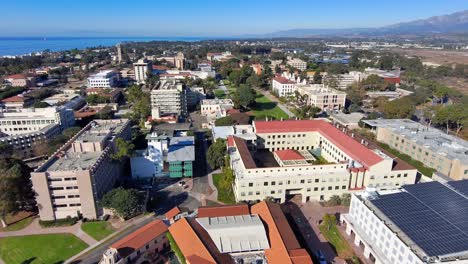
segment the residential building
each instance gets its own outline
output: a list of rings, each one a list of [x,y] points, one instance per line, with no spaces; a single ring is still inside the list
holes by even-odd
[[[205,116],[210,120],[214,120],[222,117],[226,117],[227,115],[227,111],[231,109],[233,109],[234,105],[233,101],[230,99],[205,99],[201,101],[201,115]]]
[[[104,213],[99,204],[100,200],[104,194],[113,188],[116,181],[122,174],[121,164],[112,160],[111,156],[115,150],[115,141],[118,137],[128,141],[131,136],[130,122],[125,119],[116,119],[112,120],[94,120],[87,125],[60,148],[46,161],[31,173],[31,177],[41,220],[53,220],[80,216],[90,219],[96,219]]]
[[[113,244],[104,252],[99,264],[123,264],[162,263],[167,260],[164,255],[165,252],[169,251],[169,243],[166,235],[168,231],[167,225],[162,220],[155,220],[139,229]]]
[[[182,217],[169,227],[169,231],[185,259],[186,263],[190,264],[205,263],[210,264],[221,263],[226,264],[247,263],[291,264],[296,263],[313,264],[311,257],[298,241],[279,205],[263,201],[250,207],[245,204],[211,207],[200,207],[196,216]]]
[[[1,99],[1,104],[2,108],[6,111],[19,111],[25,108],[29,107],[34,103],[34,99],[28,96],[27,93],[23,93],[25,94],[21,94],[9,97],[2,100]]]
[[[336,78],[337,82],[337,86],[336,88],[340,90],[345,90],[352,84],[356,82],[360,82],[364,80],[366,78],[366,74],[361,72],[355,71],[351,71],[351,72],[343,74],[333,75],[325,74],[323,77],[323,82],[325,83],[327,82],[329,78]]]
[[[138,84],[145,84],[146,82],[148,71],[149,73],[152,69],[152,65],[151,62],[143,59],[138,60],[138,62],[134,63],[133,62],[135,77],[135,79]]]
[[[228,136],[228,154],[230,158],[230,165],[235,174],[234,193],[237,201],[257,201],[270,197],[282,202],[295,195],[302,196],[302,203],[311,200],[327,200],[332,196],[362,190],[367,187],[374,187],[380,190],[389,190],[399,188],[402,184],[415,184],[417,170],[400,159],[396,158],[381,150],[368,148],[365,141],[359,142],[323,120],[289,120],[285,121],[254,121],[253,125],[256,136],[256,146],[250,148],[244,139],[234,136]],[[277,162],[278,158],[282,161]]]
[[[75,120],[73,110],[62,107],[47,107],[45,108],[27,108],[16,111],[10,111],[0,112],[0,132],[9,135],[19,135],[33,132],[37,132],[46,127],[52,124],[58,124],[62,130],[75,125]]]
[[[36,150],[36,146],[46,146],[47,142],[55,136],[60,134],[62,130],[59,124],[50,124],[37,131],[27,133],[8,136],[0,137],[0,143],[7,144],[12,146],[15,154],[16,155],[22,158],[28,158],[34,156]]]
[[[272,81],[272,89],[278,96],[283,97],[291,95],[293,95],[296,90],[296,82],[293,81],[286,78],[282,76],[276,76]]]
[[[287,65],[289,65],[297,69],[302,71],[307,69],[307,62],[302,60],[298,58],[296,58],[288,57],[287,61]]]
[[[183,83],[177,81],[172,79],[173,80],[160,81],[156,87],[151,90],[151,100],[152,118],[155,119],[167,114],[175,114],[179,116],[185,116],[187,113],[187,106],[186,89]]]
[[[34,76],[27,76],[23,74],[13,74],[15,75],[10,75],[5,77],[4,79],[7,83],[8,84],[15,87],[34,87],[35,85],[36,77]]]
[[[399,190],[382,192],[373,190],[352,195],[349,213],[341,215],[341,221],[346,229],[346,233],[354,240],[354,244],[362,249],[364,257],[377,264],[391,263],[408,264],[439,263],[468,263],[468,221],[468,180],[450,181],[443,184],[436,181],[404,186]]]
[[[93,88],[110,88],[117,87],[119,84],[119,74],[116,72],[112,70],[106,70],[104,71],[100,71],[99,73],[91,75],[91,76],[87,78],[87,81],[88,87]]]
[[[344,108],[346,103],[346,93],[329,87],[322,84],[299,84],[295,86],[297,90],[302,96],[307,96],[307,105],[315,106],[325,111],[340,110]]]
[[[408,119],[379,119],[375,120],[363,120],[364,124],[370,127],[375,134],[378,141],[386,144],[402,153],[409,155],[412,158],[421,162],[426,166],[435,169],[441,173],[455,180],[468,179],[468,143],[463,139],[453,136],[434,128],[426,126]]]

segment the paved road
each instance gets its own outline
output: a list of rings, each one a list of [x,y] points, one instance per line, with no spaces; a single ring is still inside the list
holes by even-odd
[[[220,81],[220,86],[219,84],[218,89],[220,89],[224,91],[226,95],[227,93],[228,95],[228,90],[226,86],[224,85],[223,81]]]
[[[278,107],[284,111],[290,118],[294,118],[296,117],[295,114],[290,111],[286,106],[279,102],[278,98],[277,98],[269,93],[270,92],[260,89],[255,89],[259,92],[272,101],[276,103]]]

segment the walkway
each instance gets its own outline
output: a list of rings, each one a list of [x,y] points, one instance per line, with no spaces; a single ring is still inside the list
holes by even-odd
[[[294,113],[293,113],[275,97],[276,96],[271,95],[269,91],[267,91],[260,89],[255,89],[270,100],[276,103],[278,107],[286,113],[290,118],[294,118],[296,117]]]
[[[58,234],[69,233],[73,234],[82,240],[89,245],[92,245],[98,242],[93,238],[81,230],[81,221],[72,226],[56,227],[44,228],[40,226],[39,222],[39,218],[35,218],[32,223],[23,229],[16,231],[0,232],[0,237],[25,236],[29,235],[52,234]]]

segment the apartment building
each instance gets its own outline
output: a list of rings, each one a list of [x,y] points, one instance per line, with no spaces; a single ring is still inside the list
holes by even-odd
[[[403,161],[395,158],[379,149],[371,149],[342,132],[332,125],[322,120],[289,120],[285,121],[254,121],[253,125],[257,136],[256,144],[254,148],[248,146],[245,140],[235,136],[228,137],[228,153],[230,157],[230,163],[235,175],[234,192],[237,201],[256,201],[271,197],[283,203],[289,196],[300,195],[303,202],[310,200],[327,200],[332,196],[362,190],[367,187],[374,187],[380,190],[389,190],[398,188],[403,185],[415,183],[417,170]]]
[[[147,73],[151,71],[152,69],[152,64],[150,61],[143,59],[141,59],[137,61],[139,62],[133,63],[134,69],[135,79],[138,84],[145,84],[146,82],[147,77]]]
[[[104,71],[101,71],[98,73],[92,75],[87,78],[87,84],[89,88],[110,88],[117,87],[119,84],[119,73],[112,70],[108,70]]]
[[[148,263],[149,259],[153,263],[163,263],[167,260],[164,254],[170,250],[170,246],[166,235],[168,231],[168,227],[162,220],[155,220],[138,229],[134,232],[111,245],[109,249],[104,252],[99,264],[130,264],[128,263],[137,264]],[[151,255],[151,259],[147,257]]]
[[[34,102],[33,98],[29,97],[26,92],[23,94],[17,95],[6,98],[0,101],[1,108],[5,111],[18,111],[24,108],[30,107]]]
[[[234,105],[233,101],[230,99],[205,99],[201,101],[201,115],[206,116],[208,120],[212,120],[217,119],[222,117],[226,117],[227,113],[228,110],[233,109]]]
[[[346,234],[354,240],[354,244],[362,249],[364,257],[373,263],[380,264],[392,263],[407,264],[440,263],[468,263],[468,236],[467,232],[468,202],[466,194],[468,194],[468,180],[461,181],[450,181],[443,184],[436,181],[404,186],[400,190],[380,192],[372,190],[352,195],[349,213],[342,215],[340,220],[346,228]]]
[[[36,83],[36,77],[34,76],[28,76],[21,74],[16,74],[12,75],[6,76],[4,80],[10,85],[14,87],[34,87]]]
[[[278,96],[283,97],[291,95],[293,95],[296,90],[296,82],[282,76],[278,76],[272,79],[272,89]]]
[[[209,264],[221,263],[225,264],[248,263],[291,264],[296,263],[309,264],[313,263],[310,255],[300,244],[281,208],[279,204],[262,201],[250,207],[246,204],[211,207],[199,207],[197,213],[183,217],[174,217],[179,219],[169,227],[169,231],[188,264],[204,263]],[[178,213],[177,209],[174,213]]]
[[[402,153],[406,154],[421,162],[426,166],[435,169],[441,173],[455,180],[468,179],[468,142],[455,136],[449,135],[435,128],[429,127],[408,119],[379,119],[377,120],[363,120],[366,126],[370,127],[375,134],[378,141],[386,144]]]
[[[33,132],[37,132],[49,125],[54,124],[58,124],[62,130],[75,125],[75,119],[73,110],[62,107],[48,107],[46,108],[27,108],[16,111],[0,112],[0,132],[10,136],[15,135],[19,135]]]
[[[91,122],[59,149],[46,161],[31,173],[31,177],[41,220],[52,220],[80,216],[90,219],[95,219],[102,215],[102,210],[98,203],[105,193],[112,189],[116,180],[120,177],[122,170],[120,163],[112,161],[111,155],[115,150],[115,139],[120,137],[128,141],[131,137],[130,122],[124,118],[114,120],[95,120]]]
[[[323,82],[325,83],[327,82],[329,78],[336,78],[337,82],[337,86],[336,88],[340,90],[345,90],[351,85],[356,82],[360,82],[364,80],[366,78],[366,74],[361,72],[355,71],[351,71],[351,72],[343,74],[333,75],[325,74],[323,77]]]
[[[298,58],[294,58],[288,57],[287,61],[287,65],[289,65],[293,67],[302,71],[307,69],[307,62],[304,61]]]
[[[325,111],[340,110],[344,108],[346,103],[346,93],[329,87],[322,84],[299,84],[295,86],[297,90],[302,96],[307,96],[307,105],[315,106]]]
[[[180,82],[176,80],[173,79],[169,80],[164,80],[158,83],[158,84],[155,88],[151,90],[151,100],[152,118],[156,119],[164,115],[171,114],[175,114],[179,116],[185,116],[187,113],[187,106],[186,89],[184,85]]]

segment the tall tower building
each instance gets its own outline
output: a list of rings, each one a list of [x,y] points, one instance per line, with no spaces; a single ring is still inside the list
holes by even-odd
[[[135,79],[136,80],[138,84],[146,84],[147,74],[151,69],[152,65],[151,66],[151,62],[148,61],[143,59],[140,59],[139,61],[133,64],[134,65]]]
[[[178,68],[180,70],[184,70],[184,54],[182,52],[178,52],[175,58],[175,64],[176,68]]]
[[[120,43],[116,45],[117,49],[117,57],[118,63],[121,63],[122,61],[122,50],[121,45]]]

